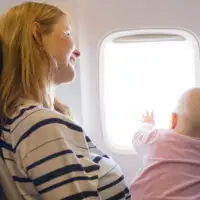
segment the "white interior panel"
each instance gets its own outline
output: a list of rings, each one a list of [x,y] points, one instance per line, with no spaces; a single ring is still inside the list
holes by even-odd
[[[158,0],[153,0],[149,1],[145,0],[110,0],[108,1],[104,0],[100,1],[96,0],[85,0],[83,4],[81,15],[81,30],[80,39],[81,49],[83,52],[83,56],[81,62],[81,78],[82,106],[83,124],[85,129],[92,137],[96,141],[98,141],[98,145],[113,156],[120,164],[129,183],[130,183],[136,172],[141,164],[141,160],[139,156],[132,155],[128,156],[121,155],[110,152],[105,143],[103,137],[101,124],[100,113],[99,82],[99,52],[101,43],[106,36],[116,31],[127,30],[135,30],[149,28],[178,28],[188,30],[198,35],[200,34],[200,28],[198,20],[200,16],[199,10],[200,4],[198,0],[189,1],[177,0],[162,1]],[[196,76],[200,79],[199,67],[196,68]]]

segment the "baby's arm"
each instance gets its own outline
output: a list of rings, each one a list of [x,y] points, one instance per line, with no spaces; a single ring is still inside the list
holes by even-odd
[[[155,127],[154,114],[153,112],[149,113],[150,112],[146,112],[142,117],[142,121],[141,126],[134,134],[133,138],[133,142],[134,148],[138,148],[136,147],[146,144],[150,144],[154,142],[158,135],[158,133],[154,127]]]

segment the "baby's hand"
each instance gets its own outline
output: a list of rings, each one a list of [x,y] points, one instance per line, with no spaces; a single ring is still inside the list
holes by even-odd
[[[71,112],[69,107],[66,105],[62,103],[61,104],[61,100],[60,102],[56,97],[54,101],[54,106],[55,110],[65,115],[68,119],[72,120],[73,118],[73,116]]]
[[[146,113],[142,115],[142,122],[146,123],[150,123],[155,124],[154,116],[154,112],[152,111],[150,114],[149,111],[146,111]]]

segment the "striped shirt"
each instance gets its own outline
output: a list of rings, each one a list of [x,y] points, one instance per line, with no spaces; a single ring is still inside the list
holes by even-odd
[[[83,199],[120,200],[131,199],[130,195],[119,166],[109,157],[97,149],[88,136],[85,135],[81,127],[77,125],[58,112],[45,108],[39,105],[29,105],[28,104],[19,108],[12,118],[8,120],[8,124],[1,128],[2,134],[0,142],[3,154],[3,158],[10,172],[17,187],[24,199],[29,200],[35,199],[54,200],[61,199],[66,200]]]

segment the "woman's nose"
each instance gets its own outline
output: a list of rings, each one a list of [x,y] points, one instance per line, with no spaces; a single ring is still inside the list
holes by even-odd
[[[80,51],[77,49],[73,51],[73,53],[77,58],[80,57]]]

